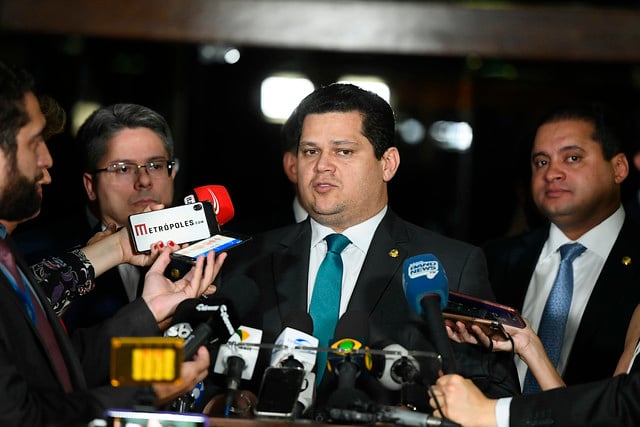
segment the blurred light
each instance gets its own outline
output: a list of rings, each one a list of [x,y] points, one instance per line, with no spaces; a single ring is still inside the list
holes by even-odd
[[[79,128],[89,116],[93,112],[101,107],[100,103],[89,101],[78,101],[71,107],[71,127],[72,135],[75,137]]]
[[[389,103],[390,103],[390,88],[381,78],[372,76],[345,75],[339,78],[338,81],[340,83],[350,83],[377,94]]]
[[[200,62],[204,64],[220,63],[233,64],[237,63],[241,57],[239,50],[233,47],[213,44],[204,44],[199,46],[198,50]]]
[[[424,139],[426,132],[424,125],[418,120],[413,118],[410,118],[405,120],[398,122],[397,127],[398,132],[400,136],[404,142],[410,145],[416,145]]]
[[[264,116],[270,121],[278,123],[283,123],[290,115],[304,97],[311,93],[315,89],[313,84],[308,78],[293,74],[288,75],[281,75],[268,77],[261,83],[261,110]]]
[[[467,122],[436,121],[430,126],[429,133],[438,146],[446,150],[449,150],[462,152],[466,151],[471,147],[473,136],[473,132],[471,127]]]

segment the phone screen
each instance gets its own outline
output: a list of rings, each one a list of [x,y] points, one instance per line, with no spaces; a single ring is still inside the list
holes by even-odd
[[[265,370],[262,381],[255,409],[255,415],[260,416],[276,416],[287,417],[293,414],[298,397],[303,385],[305,374],[305,370],[294,368],[278,368],[270,367]]]
[[[208,417],[202,414],[161,412],[145,412],[139,411],[110,409],[105,414],[108,427],[148,427],[152,426],[157,427],[209,427]]]
[[[200,256],[205,256],[208,252],[213,251],[216,253],[227,251],[232,248],[244,243],[252,238],[251,237],[237,234],[238,233],[220,233],[203,240],[194,243],[186,247],[172,253],[171,257],[177,260],[189,263],[195,263],[196,258]]]

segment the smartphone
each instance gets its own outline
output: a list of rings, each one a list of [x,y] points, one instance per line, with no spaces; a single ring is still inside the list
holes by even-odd
[[[205,201],[135,214],[129,215],[129,229],[134,245],[135,250],[140,253],[151,251],[151,245],[159,241],[165,242],[172,241],[178,244],[189,243],[205,239],[219,232],[220,228],[211,202]]]
[[[110,409],[105,412],[105,416],[108,427],[148,426],[148,425],[192,427],[209,427],[208,417],[204,414],[190,413],[160,412],[148,412],[123,409]]]
[[[232,232],[221,232],[210,237],[194,243],[186,247],[171,253],[170,255],[172,259],[191,265],[195,264],[197,257],[204,256],[211,251],[218,253],[230,250],[231,248],[236,247],[252,239],[250,236],[240,234]]]
[[[256,417],[268,417],[293,418],[299,395],[303,387],[303,383],[305,379],[305,370],[296,368],[282,367],[269,367],[264,372],[254,412]]]
[[[489,336],[498,333],[505,335],[501,325],[508,325],[520,328],[524,328],[526,325],[524,320],[517,309],[490,301],[453,291],[449,291],[448,302],[447,306],[443,311],[443,317],[453,320],[460,320],[466,322],[475,323],[482,327]]]

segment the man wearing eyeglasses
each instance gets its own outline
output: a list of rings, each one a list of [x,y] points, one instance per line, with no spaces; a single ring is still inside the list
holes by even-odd
[[[137,104],[115,104],[98,109],[92,113],[79,129],[76,140],[83,154],[83,183],[88,199],[89,227],[77,232],[82,234],[77,242],[84,243],[94,233],[109,227],[126,227],[129,215],[141,212],[150,204],[163,204],[167,207],[172,204],[177,164],[173,156],[173,140],[170,129],[164,117],[151,109]],[[62,317],[70,331],[80,327],[87,327],[99,322],[110,316],[141,293],[145,272],[139,267],[127,264],[122,264],[103,274],[97,281],[95,289],[72,303]]]

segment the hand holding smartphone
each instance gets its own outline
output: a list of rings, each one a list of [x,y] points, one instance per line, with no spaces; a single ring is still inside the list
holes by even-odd
[[[518,311],[514,308],[491,301],[485,300],[453,291],[449,291],[449,297],[447,306],[443,311],[443,316],[447,319],[453,321],[462,321],[469,328],[474,324],[480,326],[485,334],[490,337],[507,338],[502,325],[508,325],[520,328],[524,328],[526,325],[524,320]]]

